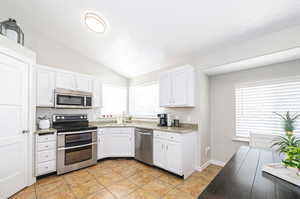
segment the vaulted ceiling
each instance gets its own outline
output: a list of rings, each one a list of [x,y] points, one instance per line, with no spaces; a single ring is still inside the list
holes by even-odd
[[[4,11],[36,30],[50,38],[54,39],[90,58],[129,78],[182,63],[188,63],[189,59],[225,41],[236,40],[243,40],[273,31],[277,31],[295,25],[300,25],[300,0],[228,0],[224,1],[216,0],[153,0],[149,1],[143,0],[132,0],[128,1],[120,0],[25,0],[3,0],[1,3],[0,12]],[[88,30],[82,20],[82,14],[88,10],[96,12],[105,18],[110,27],[109,31],[103,35],[96,34]]]

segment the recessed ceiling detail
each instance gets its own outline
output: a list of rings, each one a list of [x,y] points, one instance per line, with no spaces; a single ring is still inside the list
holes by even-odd
[[[89,29],[94,32],[99,33],[105,33],[107,29],[107,24],[100,16],[95,13],[91,12],[86,12],[84,16],[84,22]]]

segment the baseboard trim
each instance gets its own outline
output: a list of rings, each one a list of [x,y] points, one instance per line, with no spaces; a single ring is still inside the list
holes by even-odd
[[[210,161],[207,161],[207,162],[200,166],[196,166],[195,170],[202,172],[200,171],[202,171],[210,165]]]
[[[221,161],[214,160],[210,160],[206,162],[200,166],[196,166],[195,169],[196,170],[201,172],[202,171],[206,168],[211,164],[219,166],[224,167],[226,163]]]
[[[224,167],[226,163],[221,161],[215,160],[210,160],[210,163],[218,166]]]

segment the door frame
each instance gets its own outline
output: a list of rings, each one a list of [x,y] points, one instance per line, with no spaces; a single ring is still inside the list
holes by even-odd
[[[28,107],[28,120],[27,120],[29,132],[27,138],[27,168],[26,167],[27,173],[27,177],[26,181],[28,186],[35,184],[36,180],[34,169],[34,133],[36,129],[36,122],[35,118],[36,114],[36,84],[35,71],[34,67],[36,63],[36,54],[30,50],[12,41],[1,35],[0,36],[0,53],[22,62],[28,65],[28,90],[29,88],[28,95],[28,101],[27,99]]]

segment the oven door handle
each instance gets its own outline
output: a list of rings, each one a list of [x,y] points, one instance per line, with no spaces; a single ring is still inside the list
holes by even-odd
[[[94,143],[91,143],[83,145],[78,146],[70,147],[59,148],[57,149],[58,151],[63,150],[73,149],[80,148],[88,146],[95,145],[98,143],[96,142],[92,142]]]
[[[87,130],[81,131],[67,132],[60,132],[59,131],[58,136],[61,135],[66,135],[75,134],[88,133],[93,132],[97,132],[97,129],[93,129],[95,130]]]

